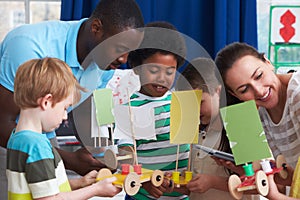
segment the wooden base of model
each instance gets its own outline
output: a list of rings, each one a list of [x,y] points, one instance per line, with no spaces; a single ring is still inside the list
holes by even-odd
[[[142,183],[149,181],[155,186],[158,187],[162,184],[164,178],[164,174],[163,172],[159,170],[155,170],[141,169],[141,173],[139,174],[136,172],[131,170],[128,174],[116,173],[118,174],[112,174],[110,170],[105,168],[99,171],[97,177],[97,181],[100,181],[106,178],[112,177],[116,177],[118,179],[112,183],[117,187],[122,188],[123,188],[126,193],[127,194],[131,196],[135,195],[139,190],[141,186]]]

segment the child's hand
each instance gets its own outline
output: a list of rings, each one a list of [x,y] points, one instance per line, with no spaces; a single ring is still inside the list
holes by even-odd
[[[96,196],[107,197],[112,197],[119,193],[122,189],[115,186],[112,183],[118,179],[116,177],[112,177],[100,181],[94,184],[95,185],[97,186],[97,192]]]
[[[92,184],[95,183],[97,174],[98,172],[95,170],[90,171],[88,174],[87,174],[81,178],[81,188]]]
[[[156,198],[158,198],[163,195],[164,192],[169,192],[170,181],[169,179],[165,177],[162,184],[158,187],[154,186],[151,182],[151,181],[146,182],[142,184],[142,187],[151,195]]]
[[[97,174],[97,172],[98,171],[94,170],[90,172],[84,176],[80,178],[69,179],[70,187],[71,185],[72,190],[76,190],[82,188],[83,188],[92,184],[95,183]]]
[[[210,189],[211,188],[213,183],[212,182],[210,176],[211,175],[202,174],[198,174],[185,186],[190,190],[188,191],[194,192],[203,193]]]
[[[276,173],[274,176],[274,179],[277,184],[280,184],[286,186],[291,186],[294,172],[294,170],[291,166],[287,165],[286,166],[283,170],[286,170],[287,174],[287,177],[285,179],[280,176],[280,173]]]
[[[266,197],[271,200],[278,200],[283,199],[285,198],[283,194],[279,192],[277,186],[274,181],[274,176],[275,175],[272,174],[268,175],[269,188],[269,192],[267,196]]]

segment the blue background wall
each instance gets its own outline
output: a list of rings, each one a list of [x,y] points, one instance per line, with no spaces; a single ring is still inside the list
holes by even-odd
[[[213,59],[218,51],[227,44],[236,41],[245,42],[257,48],[257,41],[256,0],[172,0],[136,0],[142,11],[146,23],[152,21],[162,20],[170,22],[175,25],[180,32],[185,34],[194,39],[205,48]],[[61,20],[74,20],[88,17],[99,1],[100,0],[62,0]]]

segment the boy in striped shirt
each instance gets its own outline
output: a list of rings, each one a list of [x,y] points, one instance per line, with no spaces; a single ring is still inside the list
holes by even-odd
[[[176,160],[177,144],[170,144],[170,117],[171,89],[173,85],[178,67],[184,63],[185,51],[185,44],[183,39],[174,26],[166,22],[153,22],[146,26],[144,39],[139,49],[131,52],[128,58],[129,64],[140,77],[141,87],[140,91],[133,94],[130,99],[130,105],[133,107],[140,107],[154,109],[155,127],[156,140],[136,140],[136,144],[138,160],[142,167],[147,169],[167,171],[174,171],[176,166]],[[183,188],[175,188],[173,192],[168,192],[169,182],[166,178],[162,185],[158,187],[153,186],[150,182],[143,183],[142,187],[138,193],[132,197],[126,196],[126,199],[187,199],[187,195],[182,194],[188,191]],[[180,145],[178,161],[178,170],[181,171],[187,168],[189,155],[189,145]],[[121,139],[118,146],[132,145],[132,142],[125,141]]]
[[[62,159],[45,134],[41,133],[44,131],[52,131],[60,125],[62,121],[67,119],[67,109],[80,100],[80,90],[83,90],[73,75],[68,65],[64,62],[55,58],[30,59],[20,66],[17,71],[14,86],[14,101],[20,108],[20,114],[17,126],[12,132],[7,145],[7,166],[6,173],[8,181],[8,200],[55,199],[88,199],[94,196],[107,196],[112,197],[121,191],[112,184],[115,179],[108,179],[95,183],[97,171],[93,170],[82,178],[68,180],[64,165]]]

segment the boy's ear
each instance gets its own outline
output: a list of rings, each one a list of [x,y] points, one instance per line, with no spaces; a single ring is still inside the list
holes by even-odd
[[[221,91],[222,87],[220,84],[216,89],[215,93],[216,92],[219,96],[221,95]]]
[[[52,94],[49,94],[45,95],[45,96],[38,99],[38,103],[40,107],[42,110],[46,110],[47,108],[52,107]]]

